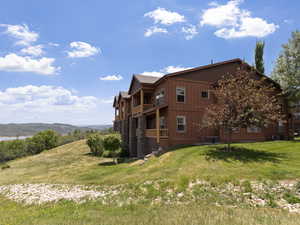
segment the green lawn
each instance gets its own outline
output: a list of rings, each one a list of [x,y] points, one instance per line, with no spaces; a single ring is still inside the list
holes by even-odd
[[[133,186],[148,181],[162,180],[166,181],[171,185],[183,185],[194,179],[206,180],[217,185],[244,180],[255,180],[259,181],[274,180],[300,180],[300,141],[284,141],[238,144],[235,144],[232,152],[225,152],[221,149],[222,145],[186,147],[171,151],[157,158],[152,158],[143,164],[139,161],[129,161],[116,165],[112,164],[112,160],[89,156],[89,150],[84,141],[78,141],[40,154],[8,162],[9,168],[0,171],[0,185],[11,184],[34,183],[74,184],[121,185]],[[163,204],[152,205],[149,201],[124,206],[112,205],[104,205],[97,201],[89,201],[83,204],[78,204],[66,201],[35,206],[26,206],[6,199],[0,196],[0,224],[49,225],[77,224],[82,225],[96,224],[119,225],[123,224],[186,225],[196,224],[215,225],[261,225],[273,224],[284,225],[299,225],[300,215],[289,213],[285,211],[268,207],[255,208],[244,205],[238,205],[234,202],[235,207],[224,204],[216,206],[215,202],[227,202],[231,199],[221,199],[220,195],[200,190],[200,198],[196,201],[192,201],[188,203],[167,205]],[[160,195],[148,185],[149,193],[154,197]]]
[[[235,209],[226,207],[219,207],[202,204],[195,204],[171,206],[162,206],[132,205],[125,207],[104,207],[96,202],[91,202],[84,204],[78,205],[74,203],[66,202],[62,202],[54,205],[34,206],[22,206],[15,203],[0,199],[0,224],[7,225],[13,224],[20,225],[129,225],[187,225],[277,225],[298,225],[300,220],[300,216],[279,210],[271,209],[255,209],[251,208],[247,209],[239,208]]]
[[[198,178],[218,182],[246,179],[256,180],[265,179],[291,179],[300,178],[300,142],[291,142],[285,141],[237,144],[233,145],[236,149],[229,153],[217,149],[221,146],[197,146],[181,148],[167,153],[157,158],[152,158],[144,164],[140,166],[140,161],[135,161],[113,165],[110,159],[104,159],[93,157],[88,154],[89,150],[84,141],[78,141],[37,155],[12,161],[8,163],[11,168],[0,171],[0,184],[23,183],[61,183],[84,184],[118,184],[142,182],[149,180],[162,179],[167,179],[174,183],[182,177],[187,177],[190,179]]]

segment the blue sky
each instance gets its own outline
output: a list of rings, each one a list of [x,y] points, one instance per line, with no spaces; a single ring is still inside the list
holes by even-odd
[[[266,71],[269,75],[283,43],[286,43],[292,31],[299,29],[300,13],[300,1],[292,0],[287,4],[286,0],[277,0],[275,5],[273,0],[223,0],[217,1],[181,0],[131,0],[127,1],[63,0],[42,1],[38,0],[11,0],[1,2],[0,15],[0,104],[1,110],[0,119],[1,123],[14,122],[61,122],[81,125],[92,124],[108,124],[112,121],[114,112],[111,105],[113,95],[122,90],[127,90],[133,73],[140,73],[157,76],[187,68],[208,64],[212,61],[221,61],[239,57],[253,64],[253,51],[256,40],[266,40],[265,55]]]

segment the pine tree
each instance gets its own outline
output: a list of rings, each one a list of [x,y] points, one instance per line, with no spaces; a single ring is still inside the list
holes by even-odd
[[[264,50],[265,42],[263,41],[258,41],[256,42],[255,55],[255,66],[258,72],[259,72],[263,74],[264,74],[265,70],[264,65],[264,58],[263,60]]]

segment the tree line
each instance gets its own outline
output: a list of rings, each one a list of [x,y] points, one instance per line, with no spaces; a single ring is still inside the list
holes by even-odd
[[[53,130],[47,130],[36,133],[33,137],[21,140],[17,140],[5,141],[0,142],[0,163],[6,162],[12,160],[22,157],[38,154],[44,151],[69,143],[79,140],[87,138],[88,136],[100,132],[95,130],[84,131],[76,130],[65,135],[61,135]],[[106,131],[102,132],[102,134],[110,133],[110,129]]]

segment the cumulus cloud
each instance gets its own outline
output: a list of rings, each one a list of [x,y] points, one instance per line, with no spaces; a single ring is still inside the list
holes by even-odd
[[[198,33],[197,28],[195,25],[189,25],[185,27],[182,27],[182,32],[186,34],[185,37],[186,40],[190,40],[194,38]]]
[[[99,49],[95,47],[90,44],[85,42],[78,41],[76,42],[71,42],[70,44],[70,48],[75,49],[71,51],[66,52],[68,53],[68,57],[73,58],[80,58],[89,57],[97,54],[101,51]]]
[[[77,124],[92,123],[111,123],[112,116],[113,114],[110,109],[111,107],[112,98],[108,98],[100,99],[93,96],[80,96],[72,91],[62,87],[42,85],[42,86],[27,85],[13,88],[9,88],[0,91],[0,106],[2,110],[0,117],[1,121],[14,122],[60,122]],[[106,111],[102,111],[106,106]],[[101,121],[96,118],[102,118]]]
[[[200,22],[201,26],[208,25],[216,27],[218,29],[215,33],[216,36],[227,39],[235,38],[248,37],[257,37],[261,38],[273,33],[279,26],[273,23],[269,23],[265,20],[261,18],[257,17],[252,17],[250,11],[242,9],[239,7],[243,0],[232,0],[227,2],[227,4],[221,5],[215,2],[210,4],[211,8],[204,10]]]
[[[165,74],[174,73],[176,72],[186,70],[191,68],[189,67],[173,66],[169,66],[164,68],[159,71],[155,71],[149,72],[146,71],[140,74],[144,75],[156,77],[161,77],[165,75]]]
[[[33,46],[30,46],[26,48],[21,49],[21,53],[28,55],[37,56],[42,56],[40,55],[44,54],[43,47],[43,45],[37,45]]]
[[[107,75],[109,76],[104,76],[99,78],[100,80],[105,81],[119,81],[123,79],[124,78],[120,75]]]
[[[144,34],[145,37],[149,37],[153,35],[153,34],[162,33],[168,33],[168,31],[164,28],[162,28],[154,26],[149,28],[148,28]]]
[[[0,105],[13,106],[17,108],[20,107],[27,107],[38,111],[43,110],[44,106],[48,107],[73,106],[85,108],[83,107],[89,107],[95,105],[97,100],[94,96],[87,96],[81,97],[74,95],[71,91],[61,87],[47,86],[46,85],[40,86],[27,85],[27,86],[18,87],[14,88],[8,88],[3,91],[0,91]]]
[[[157,8],[156,10],[148,12],[149,13],[144,14],[144,17],[148,17],[154,20],[154,23],[157,24],[159,23],[165,25],[170,25],[176,23],[184,22],[185,21],[185,17],[182,15],[176,12],[169,11],[163,8]]]
[[[38,74],[46,75],[50,75],[55,74],[61,69],[59,67],[55,67],[53,64],[56,60],[52,58],[48,58],[44,57],[39,59],[34,59],[28,56],[20,56],[13,53],[12,53],[0,58],[0,71],[15,72],[30,72]]]
[[[30,31],[28,26],[26,24],[20,25],[1,24],[0,25],[1,27],[5,27],[6,29],[7,30],[3,33],[7,34],[12,37],[19,40],[19,41],[16,42],[17,45],[23,45],[28,46],[39,38],[39,34],[33,31]]]

